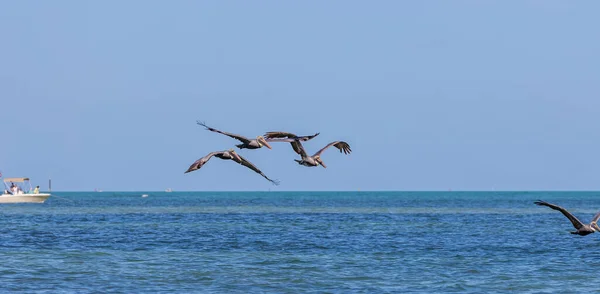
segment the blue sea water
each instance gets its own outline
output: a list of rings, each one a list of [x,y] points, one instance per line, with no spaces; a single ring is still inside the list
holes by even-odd
[[[600,233],[583,237],[570,234],[574,227],[560,212],[534,205],[533,201],[540,199],[563,206],[587,223],[600,208],[600,193],[594,192],[171,192],[56,192],[45,204],[0,204],[0,290],[4,292],[39,293],[321,293],[499,293],[589,293],[600,290],[600,251]]]

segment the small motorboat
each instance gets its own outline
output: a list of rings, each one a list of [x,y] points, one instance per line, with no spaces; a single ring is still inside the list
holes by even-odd
[[[5,189],[3,193],[0,197],[0,203],[44,203],[47,198],[52,195],[49,193],[41,193],[39,190],[39,186],[33,188],[28,178],[4,178],[3,181],[4,181]]]

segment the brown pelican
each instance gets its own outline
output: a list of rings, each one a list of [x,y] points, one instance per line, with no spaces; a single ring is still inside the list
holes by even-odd
[[[307,141],[313,138],[318,135],[318,133],[314,135],[310,136],[302,136],[298,137],[293,134],[289,133],[277,132],[268,132],[271,133],[283,134],[293,136],[287,139],[275,139],[277,140],[270,139],[266,139],[262,136],[258,136],[254,139],[250,139],[240,135],[224,132],[207,126],[205,123],[197,121],[197,124],[203,126],[208,130],[226,135],[242,142],[242,144],[234,145],[241,149],[256,149],[261,148],[265,146],[271,150],[272,148],[268,142],[292,142],[296,138],[302,141]],[[275,138],[281,138],[280,136]]]
[[[221,159],[228,160],[232,160],[249,168],[257,173],[258,173],[271,182],[275,185],[279,185],[279,181],[270,179],[261,171],[255,166],[243,157],[236,153],[234,149],[228,149],[230,150],[212,152],[205,156],[199,159],[192,164],[184,174],[200,169],[204,164],[208,162],[210,158],[214,156]]]
[[[600,219],[600,212],[595,215],[592,219],[590,224],[585,224],[583,223],[565,209],[557,205],[551,204],[544,201],[539,200],[534,202],[535,204],[543,206],[547,206],[555,210],[559,211],[569,219],[577,231],[571,232],[571,234],[577,234],[583,236],[596,232],[600,232],[600,228],[597,223],[598,219]]]
[[[298,164],[309,167],[314,167],[320,165],[324,168],[326,167],[321,158],[321,153],[331,146],[333,146],[339,149],[340,153],[348,154],[352,152],[351,151],[349,144],[343,141],[335,141],[330,143],[317,152],[313,156],[308,156],[301,143],[300,140],[293,140],[291,144],[295,152],[301,156],[301,160],[294,159]]]
[[[238,140],[242,142],[242,144],[234,145],[241,149],[257,149],[265,146],[270,149],[272,148],[263,136],[258,136],[254,139],[249,139],[243,136],[226,132],[221,131],[207,126],[207,125],[202,122],[197,121],[197,124],[203,126],[208,130],[215,132],[220,133]]]

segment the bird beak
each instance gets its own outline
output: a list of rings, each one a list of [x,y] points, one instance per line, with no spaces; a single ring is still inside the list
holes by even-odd
[[[318,161],[318,163],[324,168],[328,168],[326,166],[320,158]]]
[[[263,143],[267,148],[272,149],[272,148],[268,142],[263,138],[260,139],[261,143]]]

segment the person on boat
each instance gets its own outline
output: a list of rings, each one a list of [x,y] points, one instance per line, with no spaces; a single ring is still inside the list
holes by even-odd
[[[37,186],[36,187],[33,192],[33,194],[39,194],[39,185]]]

